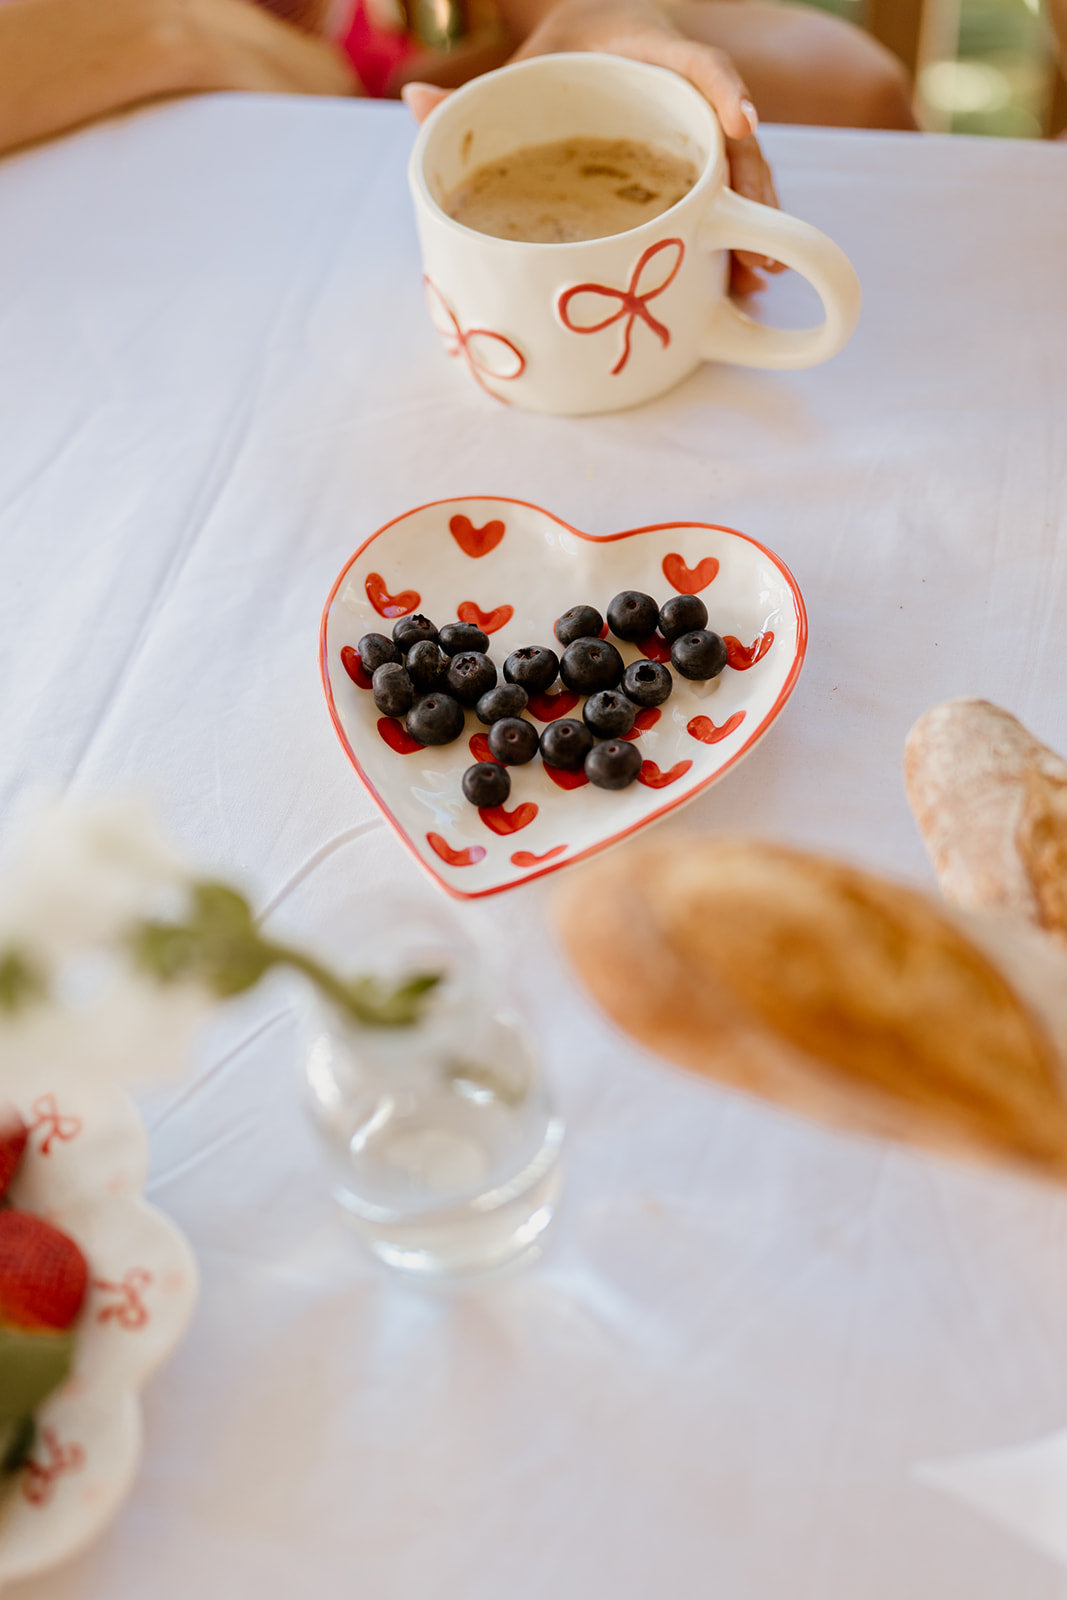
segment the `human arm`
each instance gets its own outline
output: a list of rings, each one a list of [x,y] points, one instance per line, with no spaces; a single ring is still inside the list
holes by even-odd
[[[359,93],[358,81],[338,51],[244,0],[10,0],[0,6],[0,152],[70,129],[108,113],[163,96],[222,89],[329,94]]]

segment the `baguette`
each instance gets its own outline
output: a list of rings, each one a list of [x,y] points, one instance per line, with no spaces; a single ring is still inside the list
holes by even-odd
[[[906,740],[904,763],[907,796],[945,898],[966,909],[1005,913],[1022,919],[1067,945],[1067,763],[1032,736],[1012,714],[982,699],[959,699],[937,706],[920,718]]]
[[[936,901],[845,864],[761,841],[726,837],[692,837],[618,851],[573,875],[558,899],[558,925],[569,959],[595,998],[620,1026],[649,1048],[689,1068],[830,1123],[953,1153],[992,1157],[1067,1179],[1067,1103],[1062,1092],[1060,1057],[1048,1017],[1042,1017],[963,926]],[[1053,983],[1067,990],[1067,956],[1052,948]]]

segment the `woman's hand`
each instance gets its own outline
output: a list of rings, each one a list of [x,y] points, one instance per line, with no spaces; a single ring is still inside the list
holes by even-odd
[[[728,139],[743,140],[754,134],[758,125],[757,113],[735,64],[726,52],[687,38],[653,0],[558,0],[546,10],[544,0],[498,0],[502,18],[523,40],[513,59],[575,50],[600,51],[668,68],[688,79],[712,105]]]

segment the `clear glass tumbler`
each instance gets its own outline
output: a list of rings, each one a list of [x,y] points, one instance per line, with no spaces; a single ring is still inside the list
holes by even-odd
[[[311,1114],[326,1152],[332,1191],[345,1215],[383,1262],[411,1273],[445,1276],[491,1269],[531,1249],[551,1222],[559,1190],[563,1124],[553,1110],[531,1037],[518,1018],[495,1002],[485,960],[475,943],[435,904],[396,909],[361,949],[348,944],[353,969],[391,983],[414,972],[440,972],[442,980],[427,998],[420,1021],[409,1027],[369,1028],[356,1026],[318,998],[308,997],[304,1018],[302,1068]]]

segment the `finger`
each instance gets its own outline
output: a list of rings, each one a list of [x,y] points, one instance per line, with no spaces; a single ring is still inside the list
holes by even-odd
[[[771,171],[755,138],[741,140],[726,140],[731,187],[743,197],[776,209],[778,205],[778,199]],[[786,270],[783,264],[754,252],[743,251],[737,253],[737,258],[748,267],[774,272]]]
[[[421,125],[435,108],[452,92],[423,82],[412,82],[404,85],[401,91],[401,97],[417,123]]]
[[[741,297],[762,291],[766,286],[760,274],[735,253],[730,259],[730,295]]]
[[[685,77],[704,95],[715,111],[726,136],[741,141],[753,136],[758,128],[758,116],[745,83],[731,57],[717,48],[687,39],[664,40],[664,65],[668,65]]]
[[[744,140],[727,139],[726,146],[730,185],[738,194],[762,204],[777,208],[778,200],[772,175],[756,139],[748,138]]]

